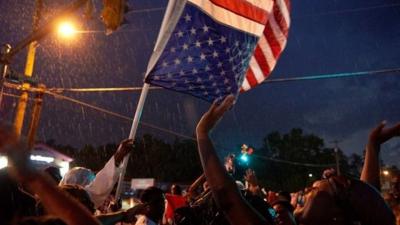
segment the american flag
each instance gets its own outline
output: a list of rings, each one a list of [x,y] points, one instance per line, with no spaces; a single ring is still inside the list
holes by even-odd
[[[260,71],[264,74],[271,71],[275,63],[270,65],[269,55],[263,51],[265,47],[261,41],[263,40],[270,41],[269,34],[265,34],[268,30],[276,29],[276,21],[281,21],[275,17],[275,25],[271,20],[271,16],[274,12],[277,4],[274,0],[178,0],[175,5],[174,14],[168,18],[168,24],[161,37],[161,43],[155,50],[149,64],[148,72],[145,79],[146,83],[189,94],[203,99],[210,102],[221,99],[230,94],[238,95],[241,90],[249,90],[248,86],[253,87],[254,82],[250,76],[258,77]],[[280,52],[277,55],[275,45],[269,45],[275,60]],[[257,56],[261,48],[265,61]],[[275,36],[279,44],[282,36]],[[264,70],[266,62],[269,70]],[[257,62],[258,68],[256,68],[254,62]],[[287,30],[283,36],[287,36]],[[286,0],[275,0],[284,2]],[[256,54],[253,56],[254,50]]]
[[[250,61],[250,66],[242,86],[242,92],[247,91],[261,83],[266,79],[267,79],[274,68],[278,59],[286,45],[290,23],[290,0],[275,0],[272,12],[269,14],[268,21],[265,27],[263,34],[260,38],[255,50],[254,54]]]

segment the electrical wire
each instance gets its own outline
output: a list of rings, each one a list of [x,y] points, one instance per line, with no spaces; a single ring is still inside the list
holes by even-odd
[[[368,71],[350,72],[327,74],[314,75],[302,76],[289,77],[283,78],[267,79],[261,84],[265,84],[281,82],[301,81],[308,80],[312,80],[331,79],[340,78],[357,77],[371,75],[395,75],[392,73],[400,74],[400,68],[392,68],[388,69],[385,69]],[[59,93],[64,92],[106,92],[141,91],[143,87],[122,87],[100,88],[58,88],[54,87],[52,88],[48,88],[50,91]],[[151,90],[159,90],[164,88],[158,87],[150,87]]]
[[[133,119],[129,117],[97,106],[66,96],[46,90],[45,93],[52,96],[57,99],[60,99],[72,102],[73,103],[90,108],[97,111],[123,119],[128,121],[132,121]],[[140,124],[147,127],[161,131],[180,137],[187,138],[187,139],[196,140],[195,138],[182,134],[163,128],[144,122],[140,121]]]
[[[282,163],[299,166],[314,167],[320,167],[327,168],[332,167],[337,165],[335,164],[319,164],[303,163],[290,161],[279,159],[262,156],[253,154],[251,155],[255,157],[275,162]]]
[[[7,93],[3,92],[3,95],[6,96],[15,98],[19,98],[21,96],[13,94],[9,93]],[[30,98],[29,100],[31,100]]]
[[[331,79],[338,78],[356,77],[360,76],[373,75],[383,75],[381,74],[394,75],[389,73],[398,73],[400,72],[400,68],[392,68],[390,69],[385,69],[369,71],[349,72],[340,73],[328,74],[314,75],[306,76],[302,76],[283,78],[269,79],[263,80],[265,81],[261,84],[280,82],[298,81],[309,80]]]
[[[48,88],[49,91],[58,93],[65,92],[107,92],[126,91],[141,91],[142,89],[142,87],[116,87],[112,88]],[[157,90],[162,89],[161,87],[150,87],[150,90]]]

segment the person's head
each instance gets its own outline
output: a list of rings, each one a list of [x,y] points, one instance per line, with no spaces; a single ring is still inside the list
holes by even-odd
[[[56,167],[52,166],[50,166],[45,169],[44,168],[44,172],[50,176],[57,184],[60,183],[60,182],[62,178],[60,171],[60,169]]]
[[[93,214],[95,211],[95,207],[88,193],[79,185],[60,185],[59,188],[66,192],[68,195],[75,199],[79,202],[85,207]],[[37,207],[37,214],[43,216],[47,215],[47,213],[43,206],[41,202],[39,201],[36,207]]]
[[[95,178],[95,174],[89,169],[82,167],[74,167],[68,171],[60,182],[60,185],[70,184],[74,185],[75,184],[83,186],[83,187],[91,183]]]
[[[22,217],[35,215],[35,207],[36,203],[35,199],[20,188],[18,183],[9,175],[8,167],[0,169],[0,224],[7,224],[11,223],[14,219]]]
[[[95,206],[86,190],[81,186],[79,185],[61,185],[60,188],[66,192],[71,196],[76,199],[83,205],[92,213],[96,212],[95,211]]]
[[[295,219],[293,213],[294,207],[290,204],[291,198],[290,193],[281,191],[282,192],[276,193],[276,197],[271,201],[271,205],[275,211],[275,220],[277,224],[282,225],[294,225],[296,224]]]
[[[153,220],[153,221],[158,222],[161,220],[164,213],[165,205],[165,199],[162,190],[156,187],[149,187],[143,191],[140,197],[141,202],[145,204],[148,204],[149,208],[147,212],[146,216]]]
[[[230,173],[234,173],[235,169],[235,165],[234,163],[235,159],[235,155],[234,154],[230,154],[226,157],[225,158],[225,167],[227,172]]]
[[[176,184],[173,184],[171,187],[171,194],[176,195],[182,195],[182,190],[180,186]]]
[[[333,176],[336,176],[336,170],[332,168],[327,168],[329,169],[325,169],[322,174],[322,179],[327,179]]]
[[[387,206],[378,192],[373,187],[358,180],[351,180],[341,177],[335,176],[327,179],[316,181],[305,195],[304,202],[304,206],[296,209],[295,214],[296,219],[300,225],[343,225],[352,224],[353,221],[359,221],[363,225],[394,225],[394,217],[392,212]]]

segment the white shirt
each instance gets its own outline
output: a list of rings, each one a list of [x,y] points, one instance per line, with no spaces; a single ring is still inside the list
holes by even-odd
[[[118,180],[120,174],[122,170],[122,164],[118,167],[115,166],[115,160],[113,155],[102,169],[97,173],[93,181],[88,185],[83,188],[88,192],[88,193],[96,208],[102,205],[111,192],[114,186]]]

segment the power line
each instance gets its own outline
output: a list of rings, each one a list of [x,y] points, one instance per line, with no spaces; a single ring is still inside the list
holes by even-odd
[[[284,78],[270,79],[266,79],[263,83],[263,84],[268,83],[283,82],[296,81],[311,80],[328,79],[339,78],[354,77],[370,75],[381,75],[385,74],[390,75],[389,73],[398,73],[400,72],[400,68],[393,68],[391,69],[386,69],[369,71],[351,72],[340,73],[328,74],[315,75],[305,76],[292,77]]]
[[[16,98],[20,98],[20,96],[18,95],[13,94],[9,93],[3,93],[4,97],[5,96]]]
[[[117,117],[125,120],[132,121],[133,119],[131,118],[115,112],[105,109],[95,105],[91,104],[66,96],[62,95],[49,91],[45,91],[45,93],[50,95],[57,99],[60,99],[72,102],[79,105],[84,106],[103,113]],[[144,122],[140,122],[141,125],[155,129],[174,135],[185,138],[193,140],[197,140],[195,138],[182,134],[163,128],[159,127],[155,125]]]
[[[65,92],[107,92],[126,91],[141,91],[142,89],[142,87],[116,87],[112,88],[48,88],[49,91],[58,93]],[[150,87],[151,90],[163,89],[161,87]]]
[[[137,10],[132,10],[127,13],[136,13],[151,12],[158,11],[162,11],[166,9],[165,7],[158,7],[154,8],[150,8]]]
[[[369,71],[349,72],[342,73],[326,74],[314,75],[304,76],[290,77],[284,78],[266,79],[262,84],[281,82],[299,81],[310,80],[330,79],[339,78],[355,77],[371,75],[394,75],[392,73],[400,73],[400,68],[393,68],[391,69],[386,69]],[[141,91],[143,87],[122,87],[100,88],[58,88],[55,87],[47,89],[50,91],[59,93],[64,92],[115,92],[122,91],[120,92],[127,91]],[[155,90],[159,90],[164,88],[158,87],[150,87],[150,89]]]
[[[62,95],[46,90],[45,93],[55,98],[64,100],[87,107],[100,112],[120,118],[125,120],[132,121],[133,119],[129,117],[123,115],[94,105],[66,96]],[[295,162],[278,159],[254,155],[256,157],[276,162],[300,166],[315,167],[330,167],[335,164],[315,164]],[[187,135],[182,134],[151,124],[141,121],[140,124],[144,126],[174,135],[180,137],[195,141],[198,139]],[[12,97],[19,98],[19,96],[14,94],[4,93],[4,95]],[[219,144],[215,143],[215,146],[226,150],[227,148]]]
[[[321,167],[328,168],[336,165],[334,164],[319,164],[303,163],[290,161],[279,159],[267,157],[253,154],[255,157],[263,159],[280,163],[283,163],[293,165],[299,166],[314,167]]]

